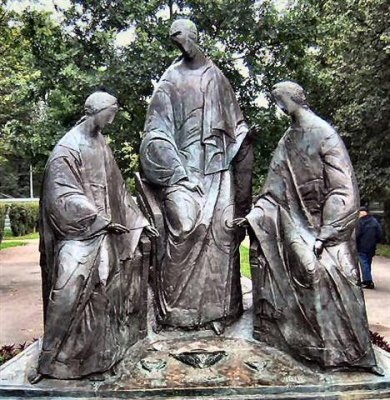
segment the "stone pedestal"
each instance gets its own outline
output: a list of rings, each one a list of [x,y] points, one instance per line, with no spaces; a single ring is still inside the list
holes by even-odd
[[[385,371],[385,377],[380,377],[367,372],[353,371],[323,371],[313,365],[304,364],[284,353],[251,338],[252,318],[250,303],[250,282],[244,281],[246,311],[240,320],[228,328],[222,337],[218,337],[210,331],[188,332],[167,332],[153,333],[149,328],[149,336],[130,349],[125,358],[117,367],[116,376],[106,374],[103,381],[80,380],[64,381],[44,379],[35,385],[31,385],[27,378],[36,365],[39,349],[39,342],[35,343],[22,353],[0,368],[0,397],[14,399],[28,397],[58,399],[85,399],[89,398],[132,399],[155,399],[159,398],[172,399],[196,399],[200,398],[213,399],[340,399],[348,398],[359,399],[390,399],[390,354],[376,348],[376,353],[379,364]]]

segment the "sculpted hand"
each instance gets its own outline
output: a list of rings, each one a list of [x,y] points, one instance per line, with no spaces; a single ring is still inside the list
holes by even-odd
[[[320,240],[316,240],[313,249],[314,253],[317,258],[319,258],[323,251],[324,247],[324,242]]]
[[[107,226],[107,230],[109,233],[120,234],[126,233],[130,232],[130,230],[124,226],[120,224],[116,223],[111,223]]]
[[[150,225],[149,225],[144,228],[144,230],[146,235],[150,238],[152,238],[159,237],[159,233],[157,229],[154,227]]]
[[[249,226],[248,222],[246,218],[237,218],[232,220],[232,227],[247,227]]]
[[[204,193],[203,189],[200,185],[187,181],[180,181],[178,184],[186,188],[191,191],[196,191],[201,197]]]

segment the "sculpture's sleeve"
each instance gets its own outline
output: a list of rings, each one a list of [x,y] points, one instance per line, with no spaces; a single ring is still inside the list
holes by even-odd
[[[225,132],[226,132],[234,138],[234,141],[228,143],[226,156],[229,163],[234,159],[239,151],[247,135],[249,129],[241,110],[235,94],[227,78],[219,71],[221,78],[219,90],[223,92],[220,95],[220,99],[223,100],[223,105],[221,105],[223,117],[224,121],[229,121],[225,127]]]
[[[80,167],[73,155],[64,156],[66,155],[52,159],[48,164],[46,173],[45,182],[46,199],[45,203],[46,211],[50,224],[56,233],[67,239],[76,239],[78,240],[87,239],[101,232],[111,222],[101,214],[89,200],[84,192],[82,181],[80,174]]]
[[[324,140],[321,145],[321,154],[322,158],[325,184],[325,199],[322,211],[322,225],[317,239],[330,242],[339,242],[349,239],[352,231],[355,227],[358,216],[359,196],[356,181],[350,159],[344,144],[338,134],[334,132]]]
[[[187,174],[179,155],[179,151],[175,142],[175,124],[171,93],[159,87],[152,98],[149,108],[145,126],[145,135],[140,148],[140,157],[143,173],[150,182],[162,186],[170,186],[184,179],[187,179]]]
[[[251,211],[252,201],[252,176],[254,157],[253,145],[248,135],[243,142],[234,160],[234,166],[235,196],[235,202],[236,206],[235,211],[235,218],[243,217]]]

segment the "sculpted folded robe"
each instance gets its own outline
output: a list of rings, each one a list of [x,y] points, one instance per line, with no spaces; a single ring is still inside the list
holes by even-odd
[[[143,227],[147,225],[146,220],[131,197],[127,194],[124,182],[111,152],[102,135],[87,137],[76,126],[62,138],[53,151],[46,166],[41,199],[41,240],[40,244],[45,324],[42,350],[39,361],[38,373],[62,379],[76,378],[108,369],[121,359],[125,350],[140,337],[139,325],[145,311],[140,309],[141,262],[137,246]],[[109,234],[105,228],[110,222],[119,223],[130,229],[130,233],[121,235]]]
[[[157,286],[158,319],[161,324],[183,327],[198,327],[212,321],[234,319],[242,312],[239,257],[239,236],[231,227],[231,221],[237,213],[236,206],[234,173],[234,161],[248,130],[230,84],[218,68],[209,59],[205,65],[195,70],[187,68],[182,61],[175,62],[163,75],[152,97],[145,125],[145,133],[140,152],[143,176],[154,186],[162,203],[166,229],[166,239],[158,255]],[[203,194],[188,189],[180,185],[184,179],[203,188]],[[241,193],[242,204],[247,204],[248,194]],[[248,159],[247,152],[240,159]]]
[[[358,217],[359,197],[354,174],[348,154],[340,137],[329,125],[324,123],[310,129],[290,128],[279,143],[273,157],[265,186],[254,208],[247,217],[254,234],[251,250],[255,311],[254,334],[256,338],[288,350],[298,356],[317,362],[323,366],[349,366],[368,367],[376,365],[370,340],[363,293],[357,283],[359,279],[359,270],[353,234]],[[324,241],[325,247],[319,259],[314,256],[313,247],[317,237]]]

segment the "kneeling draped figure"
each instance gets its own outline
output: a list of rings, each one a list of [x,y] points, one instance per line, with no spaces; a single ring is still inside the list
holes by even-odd
[[[105,92],[95,92],[85,102],[86,116],[60,140],[52,152],[45,169],[40,209],[41,213],[41,240],[40,244],[45,324],[42,351],[39,359],[37,376],[32,381],[47,376],[63,379],[71,379],[106,371],[119,362],[128,347],[140,338],[140,319],[144,318],[145,311],[140,309],[141,254],[137,247],[143,228],[151,236],[154,232],[133,200],[127,193],[123,179],[109,147],[100,131],[113,120],[118,109],[116,98]]]
[[[334,129],[309,109],[303,89],[294,82],[281,82],[274,87],[272,94],[280,108],[292,117],[292,124],[280,141],[274,153],[267,179],[261,194],[252,210],[246,217],[253,234],[251,254],[255,319],[254,324],[254,336],[304,359],[316,362],[323,367],[358,367],[378,372],[370,338],[362,289],[358,286],[359,276],[358,260],[354,242],[354,232],[358,217],[359,203],[359,194],[351,162],[342,140]],[[236,219],[235,225],[245,225],[245,219]]]

